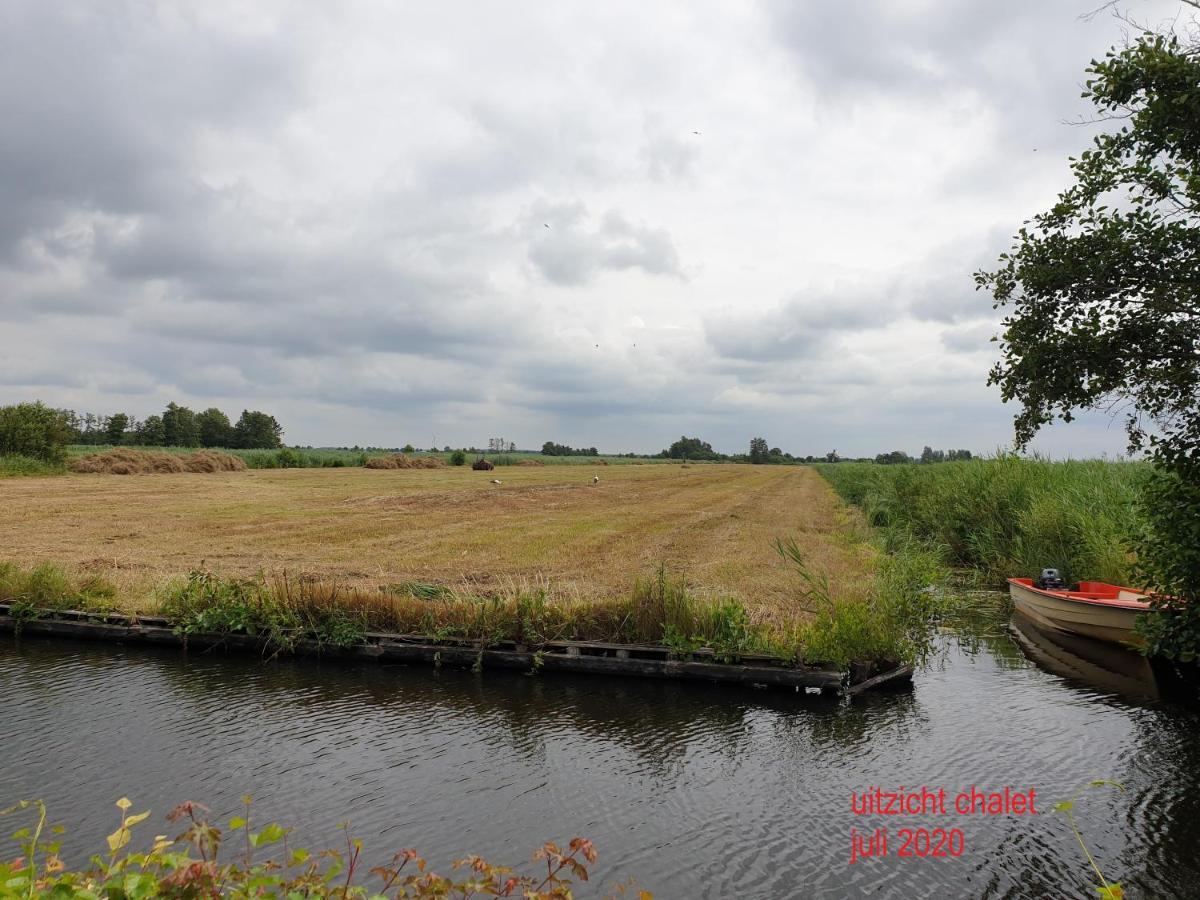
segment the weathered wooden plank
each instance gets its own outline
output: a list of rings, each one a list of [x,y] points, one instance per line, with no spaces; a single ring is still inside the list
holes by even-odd
[[[856,695],[868,690],[876,689],[883,686],[898,687],[906,683],[911,683],[913,675],[913,667],[908,665],[902,665],[853,684],[848,685],[845,691],[851,695]]]
[[[298,640],[293,651],[298,654],[353,659],[515,670],[639,676],[793,688],[812,688],[827,691],[847,689],[842,672],[784,665],[774,659],[771,665],[734,664],[674,658],[669,649],[632,645],[607,645],[602,649],[614,651],[613,655],[581,652],[587,642],[556,642],[536,652],[513,644],[483,648],[464,642],[421,641],[419,636],[372,633],[368,643],[340,648],[309,639]],[[217,648],[262,655],[270,652],[263,636],[239,634],[179,634],[160,618],[136,618],[82,613],[78,618],[53,617],[17,620],[0,604],[0,632],[12,632],[19,627],[22,635],[76,638],[187,647],[202,650]],[[893,671],[864,681],[849,688],[853,694],[896,679],[904,673]],[[659,650],[658,659],[623,655],[619,651],[645,651]]]

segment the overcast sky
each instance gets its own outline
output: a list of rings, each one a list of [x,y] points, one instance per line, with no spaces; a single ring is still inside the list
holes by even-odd
[[[1122,38],[1121,24],[1108,14],[1082,19],[1100,0],[655,3],[436,2],[272,3],[0,0],[0,404],[36,398],[60,407],[146,416],[173,400],[197,408],[259,408],[277,415],[293,444],[482,445],[493,435],[533,448],[548,440],[615,451],[657,451],[685,432],[733,452],[757,435],[791,452],[855,455],[932,445],[990,451],[1010,441],[1012,412],[986,383],[998,318],[970,273],[993,262],[1022,220],[1048,206],[1067,181],[1067,158],[1090,140],[1079,93],[1088,61]],[[1036,446],[1059,456],[1121,452],[1121,425],[1096,416],[1045,433]],[[1133,0],[1129,9],[1156,25],[1179,4]]]

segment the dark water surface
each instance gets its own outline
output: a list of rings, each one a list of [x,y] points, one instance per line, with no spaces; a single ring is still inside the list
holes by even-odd
[[[155,813],[143,837],[170,830],[161,815],[182,798],[204,801],[222,822],[239,810],[238,796],[253,793],[258,818],[296,826],[300,844],[331,847],[340,841],[336,823],[348,819],[374,863],[413,845],[438,865],[473,851],[495,862],[522,863],[542,840],[590,836],[601,851],[594,878],[604,885],[631,875],[661,898],[728,897],[1093,897],[1088,867],[1061,814],[1049,810],[1090,778],[1115,778],[1127,791],[1092,790],[1075,809],[1103,871],[1137,897],[1200,897],[1200,719],[1193,708],[1138,696],[1136,690],[1063,678],[1033,664],[1004,630],[972,638],[946,638],[942,660],[918,676],[914,692],[839,703],[790,694],[627,679],[571,678],[245,658],[82,643],[0,639],[0,806],[19,798],[41,798],[68,828],[67,855],[77,861],[102,847],[123,794]],[[875,786],[944,788],[950,796],[967,788],[1037,790],[1037,816],[870,818],[851,815],[851,793]],[[900,827],[962,828],[966,848],[959,858],[899,858]],[[889,856],[850,864],[851,828],[868,831],[889,827]],[[1033,645],[1054,666],[1073,656]]]

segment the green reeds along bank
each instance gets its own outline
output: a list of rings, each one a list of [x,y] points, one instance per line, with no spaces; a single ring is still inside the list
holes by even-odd
[[[1006,577],[1035,574],[1045,567],[1057,567],[1068,580],[1097,580],[1126,584],[1131,579],[1133,559],[1127,547],[1136,527],[1135,500],[1151,469],[1145,463],[1096,461],[1055,462],[1005,455],[992,459],[916,465],[828,464],[815,467],[844,499],[862,509],[871,525],[883,529],[889,547],[914,539],[937,549],[949,565],[977,570],[991,585],[1000,586]]]
[[[0,455],[0,478],[10,477],[33,476],[60,475],[65,473],[65,467],[60,464],[46,462],[32,457],[20,455]]]
[[[0,602],[10,604],[14,615],[20,618],[27,618],[42,610],[58,611],[72,609],[95,611],[106,611],[112,607],[117,592],[112,584],[97,576],[73,578],[59,567],[46,563],[27,569],[8,562],[0,562]]]
[[[508,641],[533,647],[555,641],[589,641],[666,646],[684,658],[701,648],[710,648],[718,661],[737,664],[746,655],[764,655],[806,665],[845,668],[852,662],[921,662],[929,647],[929,622],[936,617],[936,597],[927,587],[939,580],[937,562],[927,551],[913,551],[882,559],[868,600],[832,598],[825,578],[811,576],[792,543],[790,561],[798,567],[795,615],[782,622],[758,620],[737,598],[698,598],[683,580],[661,568],[652,575],[637,579],[628,595],[604,600],[583,600],[555,595],[545,586],[518,586],[487,597],[415,581],[392,584],[375,591],[347,588],[334,582],[282,576],[237,578],[199,570],[161,585],[154,610],[182,634],[246,634],[260,637],[271,651],[289,653],[302,638],[347,648],[363,642],[369,631],[466,640],[486,646]],[[74,576],[48,563],[27,570],[10,563],[0,563],[0,603],[11,604],[15,615],[24,619],[72,608],[104,613],[121,608],[112,585],[96,576]]]

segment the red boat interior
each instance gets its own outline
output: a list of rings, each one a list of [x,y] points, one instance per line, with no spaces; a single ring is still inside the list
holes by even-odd
[[[1100,582],[1085,581],[1079,582],[1077,591],[1041,588],[1037,587],[1032,578],[1014,578],[1009,580],[1040,592],[1070,599],[1090,601],[1109,601],[1125,603],[1139,603],[1144,594],[1131,588]],[[1120,596],[1125,591],[1125,597]]]

